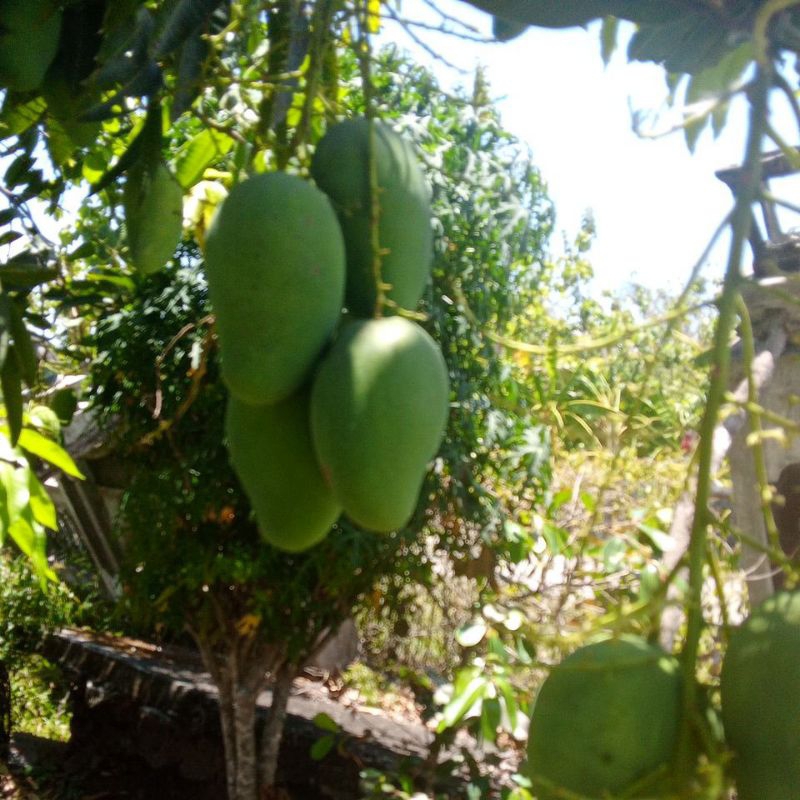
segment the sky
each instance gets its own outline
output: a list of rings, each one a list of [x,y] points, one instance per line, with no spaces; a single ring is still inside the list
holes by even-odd
[[[544,176],[556,208],[558,230],[552,244],[558,250],[562,231],[572,238],[587,208],[593,211],[597,232],[590,256],[600,288],[616,289],[632,281],[677,291],[681,288],[717,227],[732,206],[731,192],[713,175],[716,169],[740,163],[744,152],[745,114],[744,102],[732,107],[728,125],[719,140],[704,132],[693,156],[687,149],[682,133],[655,139],[643,139],[633,132],[631,109],[654,110],[662,106],[667,93],[664,71],[656,64],[628,63],[621,46],[606,68],[600,54],[599,26],[554,30],[532,28],[511,43],[479,44],[420,30],[416,31],[432,48],[467,74],[436,63],[432,56],[421,49],[395,24],[387,24],[382,35],[410,51],[417,58],[435,69],[444,85],[470,85],[476,66],[483,65],[506,127],[530,147],[534,160]],[[440,8],[489,32],[490,18],[459,0],[436,0]],[[426,0],[402,0],[402,15],[411,20],[434,20]],[[726,251],[723,242],[712,254],[703,273],[713,278],[722,276]],[[621,38],[633,31],[629,25]]]

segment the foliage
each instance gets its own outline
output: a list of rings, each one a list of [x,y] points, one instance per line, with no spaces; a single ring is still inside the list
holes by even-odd
[[[57,442],[59,434],[59,421],[54,412],[44,406],[34,406],[20,418],[21,426],[15,437],[8,427],[0,428],[0,546],[8,536],[30,562],[42,582],[55,579],[55,574],[46,561],[46,530],[55,531],[57,527],[56,510],[34,467],[40,465],[47,469],[56,468],[74,477],[82,477],[72,458]],[[16,445],[11,444],[16,437]]]

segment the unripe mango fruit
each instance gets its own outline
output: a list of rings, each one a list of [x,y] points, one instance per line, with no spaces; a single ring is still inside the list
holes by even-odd
[[[757,607],[743,624],[732,632],[723,664],[720,687],[725,738],[734,753],[733,770],[739,800],[785,800],[800,797],[800,591],[777,593]]]
[[[433,251],[429,190],[412,145],[384,123],[361,118],[344,121],[331,127],[319,143],[312,161],[311,172],[318,186],[330,197],[341,223],[347,250],[347,277],[346,306],[357,316],[368,317],[374,314],[377,296],[370,211],[373,195],[371,191],[369,153],[373,150],[377,185],[378,231],[381,282],[391,285],[386,297],[401,307],[413,309],[419,300],[429,277]]]
[[[237,185],[221,205],[212,222],[206,240],[206,263],[211,303],[215,311],[222,358],[222,376],[230,391],[242,401],[257,405],[277,402],[295,392],[305,381],[337,323],[343,302],[345,274],[344,244],[337,219],[326,196],[307,181],[283,172],[254,176]]]
[[[309,393],[305,390],[274,405],[251,406],[230,395],[226,415],[226,437],[231,462],[251,503],[262,538],[273,546],[291,552],[306,550],[323,539],[341,513],[341,508],[323,478],[315,457],[309,430]]]
[[[444,431],[448,413],[448,380],[446,364],[436,344],[422,328],[402,317],[352,321],[345,326],[320,366],[313,385],[311,407],[311,433],[321,468],[348,516],[365,529],[386,533],[404,526],[413,513],[429,459],[435,455]]]
[[[0,0],[0,87],[21,92],[34,90],[40,85],[57,51],[62,19],[60,3],[55,0]]]
[[[530,724],[526,773],[533,780],[537,797],[547,800],[561,796],[559,789],[589,798],[613,797],[650,798],[658,796],[652,789],[630,795],[626,793],[636,784],[670,765],[677,742],[681,712],[681,677],[678,662],[659,648],[635,636],[589,644],[574,652],[553,669],[541,688],[534,705]]]
[[[142,274],[151,274],[162,269],[174,253],[182,233],[183,190],[164,164],[158,163],[152,171],[141,167],[131,169],[126,180],[124,195],[124,208],[128,242],[132,263]]]

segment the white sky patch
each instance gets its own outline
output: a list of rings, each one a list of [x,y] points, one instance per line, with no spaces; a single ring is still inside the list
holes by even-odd
[[[530,147],[557,209],[557,230],[552,243],[557,253],[562,229],[571,238],[588,208],[593,212],[598,234],[590,254],[600,288],[617,288],[630,281],[677,290],[682,286],[719,224],[732,207],[732,193],[714,176],[715,170],[740,163],[744,150],[746,111],[743,101],[734,104],[723,136],[716,140],[706,131],[691,155],[680,132],[660,139],[642,139],[633,131],[631,109],[644,110],[661,108],[667,93],[664,71],[653,63],[626,63],[624,44],[634,28],[622,25],[621,44],[607,68],[600,57],[599,25],[563,30],[531,29],[508,44],[479,44],[420,30],[416,32],[437,52],[469,73],[463,76],[437,62],[395,25],[387,22],[382,38],[396,42],[421,62],[433,68],[445,86],[469,85],[476,65],[483,65],[506,127]],[[490,17],[457,0],[436,0],[443,11],[490,31]],[[713,251],[703,274],[719,279],[724,269],[727,237]],[[402,11],[407,18],[435,20],[424,0],[403,0]],[[780,127],[790,142],[798,141],[787,108],[780,108]],[[796,183],[782,190],[789,199],[800,198]]]

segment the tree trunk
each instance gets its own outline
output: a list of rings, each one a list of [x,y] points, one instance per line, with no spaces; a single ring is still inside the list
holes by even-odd
[[[258,792],[255,722],[255,714],[258,691],[253,691],[251,686],[241,683],[235,690],[234,717],[234,727],[236,746],[236,780],[235,797],[231,800],[257,800]]]
[[[264,792],[274,786],[280,745],[282,737],[289,699],[293,682],[298,673],[298,668],[295,664],[285,663],[276,671],[272,692],[272,700],[268,716],[262,732],[260,754],[260,784]]]

